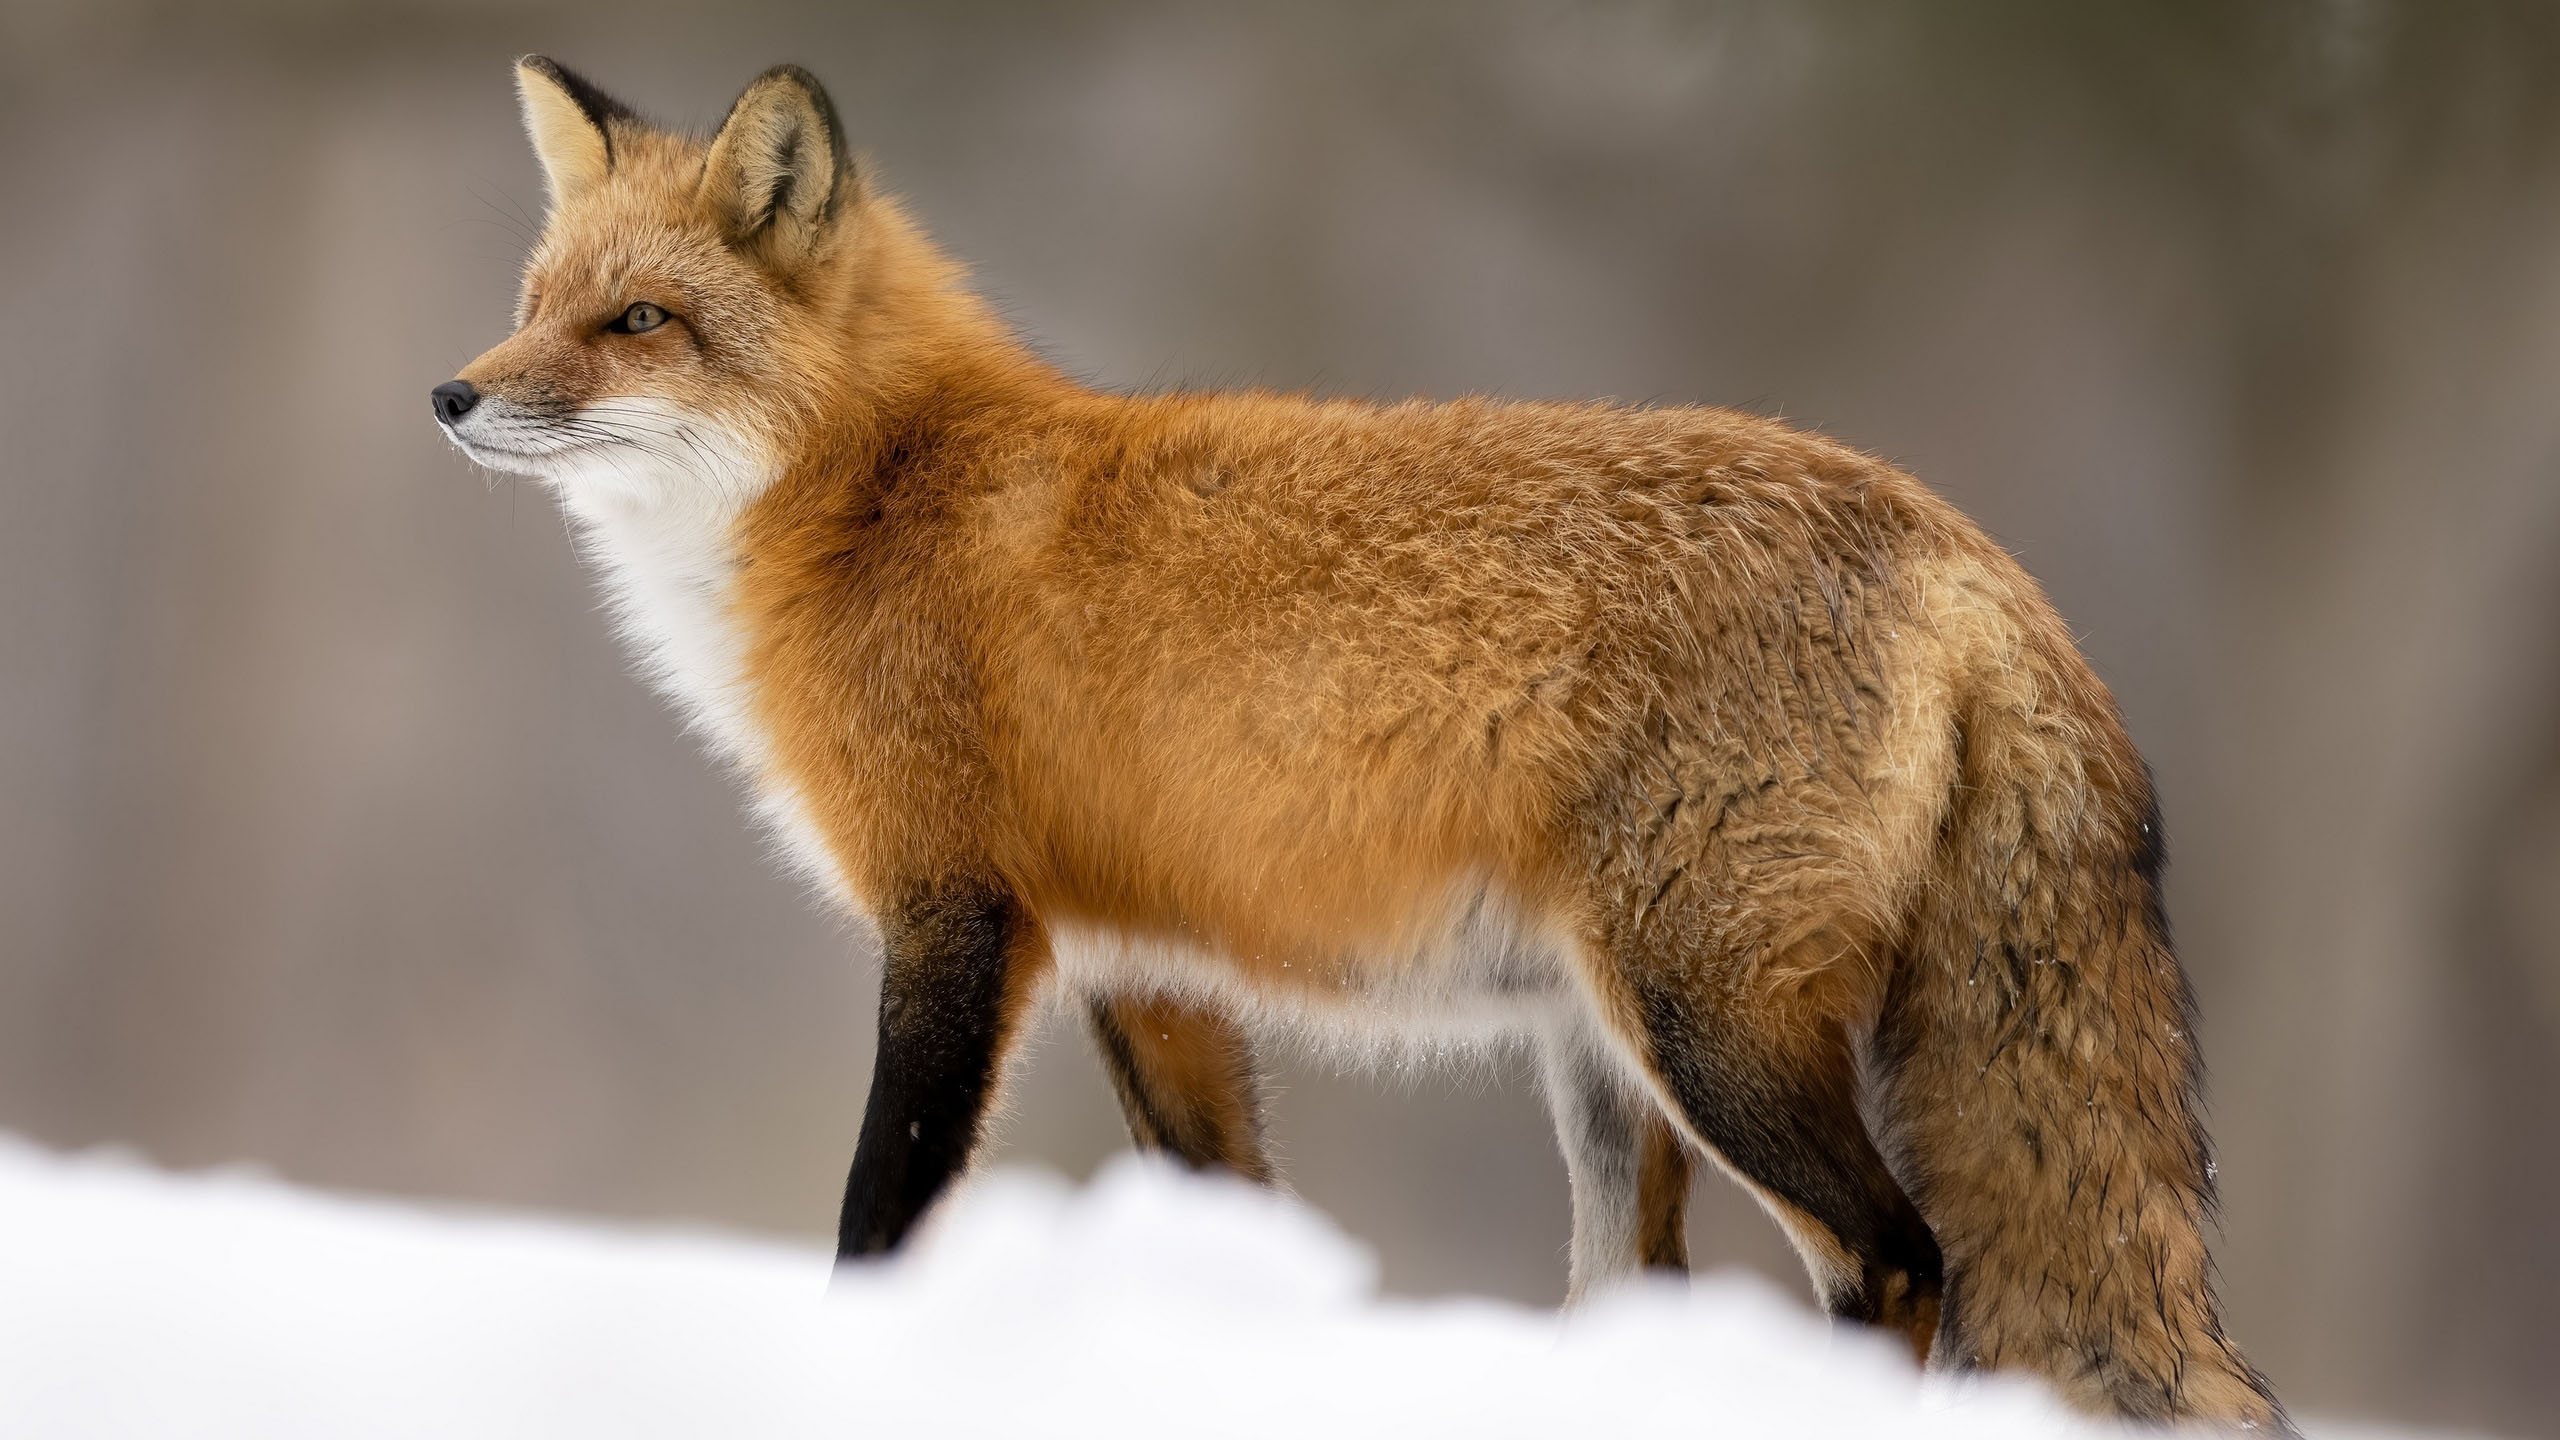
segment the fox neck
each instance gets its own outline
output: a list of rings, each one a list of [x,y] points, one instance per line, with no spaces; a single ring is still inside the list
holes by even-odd
[[[913,459],[918,440],[1006,424],[1085,392],[1026,348],[966,284],[965,273],[886,198],[866,203],[861,236],[826,280],[828,324],[823,371],[833,379],[807,408],[815,421],[777,473],[793,481],[787,507],[870,508],[897,479],[897,459]]]
[[[747,439],[721,427],[696,425],[672,412],[658,423],[688,426],[680,457],[597,461],[595,472],[569,476],[560,493],[583,553],[594,565],[616,626],[644,676],[677,706],[714,752],[733,764],[751,764],[756,757],[741,693],[742,645],[729,616],[738,558],[733,538],[737,515],[772,483],[775,465]]]

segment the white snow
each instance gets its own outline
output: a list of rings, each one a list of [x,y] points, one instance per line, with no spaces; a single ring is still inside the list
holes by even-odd
[[[1568,1316],[1486,1301],[1404,1302],[1377,1296],[1373,1258],[1300,1202],[1127,1159],[1081,1190],[1036,1172],[998,1171],[979,1179],[938,1217],[909,1258],[829,1283],[821,1250],[705,1234],[647,1231],[331,1196],[243,1173],[168,1175],[116,1156],[58,1157],[0,1135],[0,1435],[15,1437],[695,1437],[834,1436],[1243,1437],[1704,1435],[1992,1440],[2120,1433],[2079,1424],[2027,1383],[1924,1379],[1879,1339],[1840,1331],[1758,1282],[1728,1276],[1616,1293]]]

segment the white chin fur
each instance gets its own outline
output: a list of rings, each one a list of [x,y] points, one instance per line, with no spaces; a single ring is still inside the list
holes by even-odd
[[[526,414],[499,397],[487,396],[459,422],[440,425],[448,439],[474,463],[502,473],[538,478],[555,474],[575,445],[569,437],[572,428],[584,429],[580,420],[553,421]]]

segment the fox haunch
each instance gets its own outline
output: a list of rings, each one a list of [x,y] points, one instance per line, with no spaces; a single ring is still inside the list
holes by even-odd
[[[524,116],[552,196],[511,336],[435,391],[438,420],[471,457],[554,485],[649,673],[750,787],[793,861],[881,928],[885,957],[877,1069],[842,1212],[842,1256],[892,1249],[966,1165],[1036,1009],[1062,992],[1087,1014],[1139,1142],[1266,1179],[1254,1040],[1280,1033],[1347,1047],[1526,1037],[1540,1049],[1574,1192],[1573,1293],[1649,1264],[1676,1267],[1691,1158],[1710,1158],[1751,1190],[1795,1242],[1832,1314],[1901,1331],[1934,1364],[2032,1370],[2097,1412],[2283,1427],[2282,1410],[2222,1333],[2203,1230],[2213,1210],[2189,995],[2161,914],[2159,825],[2149,777],[2110,698],[2029,576],[1911,476],[1831,441],[1733,411],[1485,402],[1381,405],[1261,393],[1118,395],[1081,387],[1032,355],[852,158],[824,90],[790,66],[757,78],[708,140],[661,130],[547,59],[519,65]]]

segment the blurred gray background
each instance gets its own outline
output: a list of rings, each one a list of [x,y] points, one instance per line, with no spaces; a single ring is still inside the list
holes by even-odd
[[[2204,1001],[2234,1330],[2298,1407],[2560,1435],[2560,8],[2459,3],[1039,6],[264,3],[212,8],[20,0],[0,16],[0,1125],[61,1146],[125,1142],[175,1165],[247,1160],[320,1184],[817,1234],[827,1230],[868,1075],[873,956],[761,858],[732,793],[624,667],[546,496],[475,474],[434,433],[424,392],[501,334],[541,188],[514,117],[508,60],[550,52],[660,119],[705,126],[757,69],[790,58],[820,73],[873,164],[1049,355],[1103,385],[1250,383],[1384,397],[1470,393],[1741,405],[1823,428],[1913,468],[2023,556],[2079,630],[2161,776],[2175,855],[2171,907]],[[1295,1184],[1381,1250],[1394,1289],[1556,1299],[1564,1283],[1565,1183],[1523,1067],[1348,1075],[1287,1061],[1275,1119]],[[1083,1172],[1124,1142],[1085,1040],[1056,1024],[1024,1081],[1004,1154]],[[1699,1256],[1802,1281],[1766,1221],[1709,1176],[1694,1225]]]

